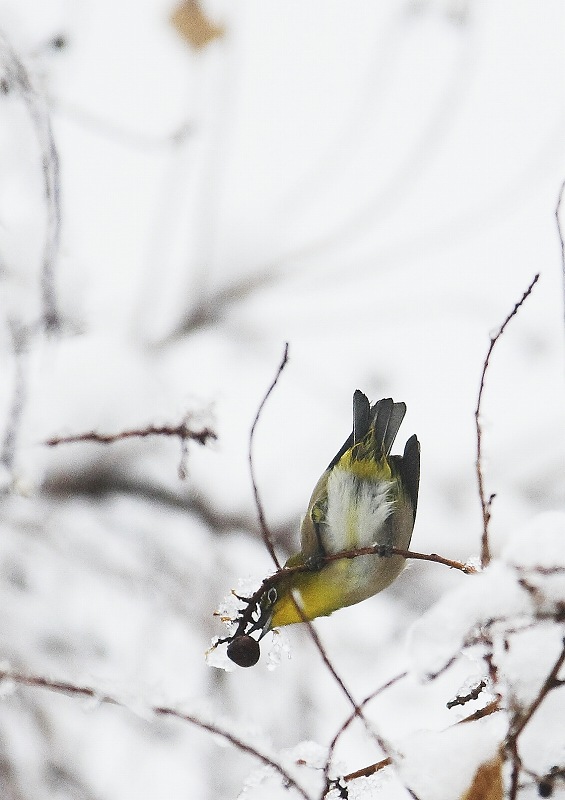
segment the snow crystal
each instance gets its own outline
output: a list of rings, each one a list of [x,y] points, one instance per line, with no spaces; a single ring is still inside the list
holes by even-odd
[[[236,664],[227,657],[227,644],[222,644],[215,647],[215,643],[219,640],[216,636],[212,643],[212,647],[206,651],[205,658],[207,665],[213,667],[229,672],[234,672]]]
[[[267,669],[272,670],[276,669],[280,665],[283,658],[286,654],[287,659],[291,659],[291,648],[286,633],[277,629],[272,634],[271,646],[267,655]]]
[[[281,753],[279,762],[286,772],[293,777],[298,785],[308,791],[319,794],[322,784],[322,772],[327,755],[327,748],[312,741],[304,741],[292,748]],[[271,767],[267,766],[253,771],[246,780],[244,787],[238,798],[242,800],[284,800],[297,796],[297,792],[284,787],[281,776]]]

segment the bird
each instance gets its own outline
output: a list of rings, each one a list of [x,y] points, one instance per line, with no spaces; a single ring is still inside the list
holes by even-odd
[[[313,490],[301,527],[300,551],[289,558],[275,581],[270,584],[258,601],[258,614],[247,630],[239,630],[228,646],[228,656],[241,666],[251,666],[258,661],[260,653],[259,642],[269,630],[329,615],[342,608],[356,604],[380,592],[391,584],[405,567],[405,557],[392,553],[393,549],[407,550],[410,544],[417,511],[420,472],[420,444],[415,434],[406,441],[403,455],[391,455],[391,450],[406,412],[406,404],[386,397],[371,406],[363,391],[356,390],[353,395],[353,430],[321,476]],[[352,551],[375,546],[375,552],[351,557]],[[259,640],[250,635],[259,631]],[[339,553],[349,554],[340,559]]]

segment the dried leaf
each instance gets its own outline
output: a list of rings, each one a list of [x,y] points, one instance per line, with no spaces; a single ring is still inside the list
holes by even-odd
[[[202,48],[211,41],[224,35],[224,27],[215,25],[206,15],[203,11],[200,4],[197,0],[184,0],[175,10],[171,16],[171,22],[180,34],[193,48],[198,49]]]
[[[495,760],[490,761],[480,765],[476,772],[471,786],[460,800],[503,800],[504,795],[502,775],[502,760],[499,755]]]

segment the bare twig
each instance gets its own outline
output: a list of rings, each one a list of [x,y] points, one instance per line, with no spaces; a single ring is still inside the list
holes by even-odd
[[[49,103],[55,115],[61,114],[73,122],[90,130],[97,135],[107,138],[127,148],[137,148],[151,151],[181,145],[194,133],[194,124],[187,120],[171,133],[162,135],[155,135],[133,130],[129,130],[91,113],[85,109],[53,97],[49,97]]]
[[[501,709],[500,702],[502,697],[498,696],[495,700],[492,701],[483,708],[476,711],[459,721],[457,724],[460,724],[477,721],[498,711]]]
[[[541,688],[536,698],[525,712],[516,716],[511,727],[511,736],[517,738],[522,732],[549,692],[557,687],[562,685],[562,681],[558,679],[558,674],[565,661],[565,641],[564,639],[562,650],[552,669]]]
[[[393,764],[392,759],[388,757],[377,762],[350,773],[346,775],[342,776],[343,781],[348,782],[361,777],[369,777],[384,768]]]
[[[274,378],[260,404],[250,431],[248,457],[250,473],[254,496],[256,506],[263,540],[268,551],[277,569],[281,570],[281,565],[276,554],[270,531],[267,525],[256,481],[253,462],[253,444],[255,431],[263,409],[267,401],[288,361],[288,353],[289,347],[288,342],[285,345],[282,359],[279,365]]]
[[[149,426],[145,428],[121,431],[115,434],[103,434],[92,431],[63,437],[52,437],[43,443],[51,447],[66,444],[85,442],[90,442],[102,444],[111,444],[129,438],[143,438],[149,436],[171,436],[179,438],[181,445],[181,460],[179,464],[178,473],[181,480],[186,479],[186,468],[187,444],[189,440],[193,440],[204,446],[208,441],[217,439],[216,433],[207,427],[196,430],[191,428],[186,419],[182,423],[176,426]]]
[[[305,800],[310,800],[308,794],[284,768],[271,758],[226,729],[214,723],[208,722],[193,715],[168,706],[149,705],[146,711],[155,716],[167,716],[189,723],[201,729],[218,736],[231,744],[237,749],[250,755],[277,772],[283,780],[287,786],[294,788]],[[0,669],[0,681],[12,682],[16,684],[44,689],[63,694],[95,700],[97,703],[113,705],[131,711],[126,702],[103,692],[99,692],[91,687],[76,685],[69,682],[53,680],[41,676],[29,675],[10,670]]]
[[[558,678],[558,674],[565,661],[565,641],[564,639],[562,649],[554,665],[533,702],[524,712],[515,714],[511,724],[506,743],[506,749],[510,756],[512,763],[509,793],[509,800],[516,800],[519,783],[519,778],[522,767],[521,760],[518,749],[518,741],[519,737],[549,692],[562,685],[563,681]]]
[[[479,695],[486,686],[486,681],[483,679],[465,695],[457,695],[453,700],[446,702],[446,707],[449,709],[465,704],[469,701],[478,699]]]
[[[539,272],[533,279],[528,288],[509,314],[496,334],[491,336],[490,343],[483,365],[475,414],[476,436],[477,445],[476,470],[483,521],[483,529],[481,541],[481,566],[486,567],[490,561],[489,535],[488,530],[490,518],[490,508],[494,495],[490,496],[487,501],[484,486],[484,480],[482,468],[482,432],[480,420],[481,406],[486,376],[491,355],[496,344],[504,332],[511,319],[515,316],[520,308],[532,291],[540,276]]]
[[[176,426],[151,426],[141,429],[134,429],[122,431],[115,434],[103,434],[95,432],[90,432],[60,437],[53,437],[45,441],[46,446],[54,446],[71,443],[88,442],[107,444],[114,443],[128,438],[141,437],[141,438],[154,435],[169,436],[177,436],[183,439],[191,439],[197,441],[204,446],[208,440],[215,440],[217,437],[215,433],[206,427],[197,431],[190,429],[184,422]]]
[[[456,569],[466,574],[477,574],[477,569],[471,565],[450,559],[444,557],[434,553],[430,554],[425,554],[413,551],[396,548],[386,548],[383,554],[383,549],[382,545],[373,545],[373,546],[345,551],[338,553],[325,555],[321,561],[328,562],[338,560],[345,558],[349,559],[358,557],[363,555],[382,554],[384,558],[389,555],[398,555],[407,559],[422,560],[428,561],[445,565],[452,569]]]
[[[35,129],[41,153],[42,168],[47,217],[45,240],[43,250],[41,276],[41,289],[44,326],[46,330],[58,329],[60,322],[56,301],[55,282],[55,266],[59,251],[61,223],[60,184],[59,158],[53,135],[49,113],[45,100],[37,90],[27,70],[8,40],[4,33],[0,31],[0,56],[5,63],[7,87],[16,86],[23,99]]]

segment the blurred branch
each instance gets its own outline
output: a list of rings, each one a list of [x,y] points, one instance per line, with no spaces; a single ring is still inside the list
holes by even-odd
[[[281,252],[277,259],[277,264],[300,263],[312,258],[321,259],[340,250],[345,250],[384,220],[406,198],[441,150],[442,145],[450,132],[459,109],[467,99],[476,68],[477,54],[472,26],[461,26],[459,30],[458,53],[447,73],[449,77],[433,108],[426,109],[430,113],[420,116],[420,123],[409,149],[392,174],[384,182],[377,177],[373,181],[374,190],[360,207],[348,209],[340,221],[325,233]],[[365,94],[357,104],[357,113],[348,129],[341,134],[326,157],[300,187],[300,195],[288,197],[287,208],[301,209],[305,199],[313,206],[344,174],[350,173],[357,152],[366,147],[368,123],[375,108],[386,105],[379,95],[378,85],[389,88],[390,77],[397,70],[407,38],[421,21],[418,14],[407,16],[403,7],[393,28],[387,32],[387,39],[374,48],[374,60],[365,83]],[[372,136],[373,146],[378,146],[378,137]],[[371,154],[366,157],[371,164]]]
[[[563,304],[564,324],[565,322],[565,242],[561,225],[560,216],[564,193],[565,193],[565,179],[561,185],[555,211],[555,216],[558,234],[560,243],[561,255],[562,279],[563,283]]]
[[[9,324],[15,365],[15,370],[12,395],[0,457],[0,463],[4,465],[7,471],[11,474],[15,459],[17,439],[24,407],[26,394],[26,379],[24,365],[24,361],[29,331],[14,322]]]
[[[277,279],[273,273],[249,276],[240,279],[235,279],[213,291],[202,292],[202,296],[197,298],[195,303],[183,317],[179,324],[157,344],[161,346],[167,346],[171,341],[175,341],[203,328],[213,326],[225,321],[233,308],[242,305],[249,297],[258,292],[263,288],[272,286]]]
[[[538,272],[521,298],[507,316],[497,333],[490,338],[490,344],[483,365],[475,414],[476,436],[477,447],[476,452],[476,470],[483,521],[483,529],[481,541],[481,567],[486,567],[490,561],[489,529],[491,503],[495,495],[490,495],[487,500],[485,493],[482,466],[482,430],[480,421],[481,407],[486,375],[493,350],[497,342],[503,334],[507,326],[531,293],[540,276]]]
[[[145,709],[150,715],[175,718],[181,721],[189,723],[203,730],[220,737],[232,745],[237,749],[250,755],[277,772],[284,781],[286,786],[294,788],[305,800],[311,800],[305,791],[283,767],[271,758],[223,727],[211,722],[205,721],[193,715],[168,706],[148,705]],[[9,687],[10,683],[49,690],[54,692],[81,698],[87,698],[102,704],[114,705],[135,713],[126,702],[91,687],[82,686],[63,681],[58,681],[35,675],[28,675],[7,669],[0,669],[0,681]]]
[[[248,457],[250,473],[253,491],[262,537],[266,547],[277,569],[281,570],[281,565],[276,554],[270,531],[267,525],[262,504],[258,490],[253,462],[253,446],[255,431],[263,409],[270,395],[274,389],[284,368],[288,362],[288,352],[289,346],[287,341],[284,347],[283,357],[278,367],[274,378],[260,404],[250,431],[249,442]]]
[[[29,74],[4,33],[0,30],[0,52],[6,71],[5,85],[8,92],[14,85],[22,97],[34,127],[41,153],[42,168],[47,217],[46,224],[46,232],[42,258],[41,289],[43,312],[43,323],[46,330],[54,330],[59,328],[60,322],[56,299],[55,284],[55,266],[59,251],[61,225],[60,180],[59,158],[52,131],[49,113],[45,100],[35,88]]]
[[[177,436],[181,443],[181,460],[179,464],[178,473],[181,480],[186,479],[186,460],[188,453],[187,449],[189,440],[197,441],[202,446],[206,445],[208,441],[217,439],[217,434],[207,427],[197,430],[192,429],[189,425],[187,419],[177,426],[149,426],[145,428],[122,431],[115,434],[101,434],[93,431],[64,437],[52,437],[43,443],[51,447],[66,444],[84,442],[91,442],[105,444],[110,444],[130,438],[143,438],[149,436]]]
[[[194,132],[193,124],[188,120],[179,126],[179,128],[171,133],[162,135],[154,135],[140,131],[129,130],[91,113],[85,109],[50,96],[49,101],[50,106],[55,113],[65,116],[73,122],[85,128],[89,128],[93,133],[111,140],[125,147],[133,147],[145,150],[155,150],[177,146],[184,143]]]

